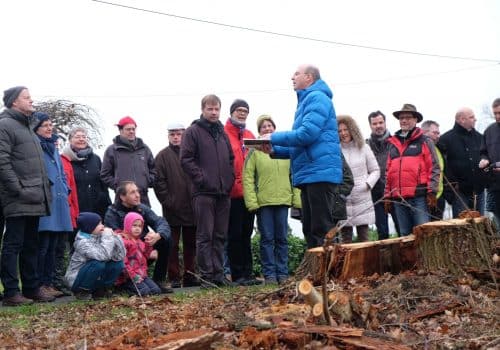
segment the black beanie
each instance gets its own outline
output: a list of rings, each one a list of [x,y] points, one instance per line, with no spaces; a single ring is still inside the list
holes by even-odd
[[[248,103],[244,100],[240,99],[236,99],[232,104],[230,107],[230,114],[232,114],[236,109],[240,107],[244,107],[248,109],[249,112],[249,107]]]
[[[81,212],[78,217],[77,220],[77,224],[80,230],[85,233],[92,234],[92,233],[101,221],[101,217],[97,214],[92,212]]]
[[[8,89],[4,91],[3,103],[6,108],[11,108],[13,103],[17,98],[22,91],[22,90],[27,89],[26,87],[22,86],[17,86]]]
[[[50,119],[50,117],[46,114],[42,112],[36,112],[32,115],[38,119],[37,123],[33,130],[35,132],[37,131],[39,127],[43,124],[43,122]]]

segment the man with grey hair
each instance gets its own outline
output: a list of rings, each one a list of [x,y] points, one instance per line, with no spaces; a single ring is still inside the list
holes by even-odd
[[[445,200],[443,196],[443,180],[444,162],[443,157],[441,153],[437,147],[435,147],[436,154],[441,172],[440,175],[438,190],[436,194],[437,203],[436,207],[429,208],[429,212],[431,221],[441,220],[443,217],[445,205]],[[439,125],[436,121],[430,120],[426,120],[421,124],[421,128],[425,136],[429,137],[433,142],[436,145],[439,140],[440,134]]]
[[[455,123],[452,129],[441,136],[437,145],[441,152],[445,163],[444,191],[446,200],[451,203],[454,219],[464,210],[469,209],[478,210],[483,216],[484,212],[484,191],[486,183],[486,178],[484,172],[479,168],[480,154],[480,149],[483,137],[479,132],[475,130],[476,117],[472,109],[465,107],[458,110],[455,116]]]
[[[318,68],[311,65],[303,64],[298,67],[292,77],[293,87],[297,94],[298,102],[292,130],[266,134],[273,148],[267,147],[261,149],[271,154],[275,158],[290,158],[291,164],[293,186],[301,189],[303,233],[309,248],[323,245],[325,234],[338,223],[332,214],[337,206],[343,205],[344,199],[340,194],[338,187],[342,184],[343,172],[340,144],[337,128],[336,114],[332,101],[333,94],[330,88],[321,78]]]
[[[33,130],[38,121],[33,119],[34,106],[29,91],[26,87],[19,86],[4,90],[3,102],[6,108],[0,115],[0,195],[2,199],[3,213],[6,219],[6,228],[2,246],[0,275],[5,294],[2,305],[9,306],[17,306],[40,302],[52,301],[56,299],[41,289],[37,272],[38,240],[39,217],[50,215],[50,205],[51,199],[50,186],[44,161],[42,148]],[[22,287],[22,295],[20,291],[18,276],[18,264]]]

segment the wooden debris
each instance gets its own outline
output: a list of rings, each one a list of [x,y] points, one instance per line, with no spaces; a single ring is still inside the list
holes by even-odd
[[[270,350],[274,348],[274,346],[278,344],[278,337],[274,331],[270,330],[262,331],[258,331],[252,327],[246,327],[241,333],[239,337],[238,344],[240,347],[252,349],[259,349]]]
[[[337,315],[341,322],[350,322],[352,319],[352,313],[350,296],[346,293],[341,291],[336,291],[329,293],[328,297],[329,305],[329,309],[336,315]]]
[[[409,322],[413,322],[419,319],[425,318],[439,314],[446,312],[444,311],[463,305],[459,302],[457,301],[453,301],[446,304],[436,308],[429,310],[424,311],[414,314],[407,315],[407,320],[408,318]]]
[[[223,340],[223,333],[216,331],[208,331],[210,330],[202,331],[198,330],[196,331],[177,332],[164,337],[166,338],[160,337],[159,341],[165,341],[166,343],[162,345],[157,346],[151,349],[158,350],[200,350],[209,349],[214,342]],[[166,340],[167,337],[171,337],[171,340]],[[201,332],[204,334],[193,336],[200,333]],[[179,340],[172,340],[176,338]]]

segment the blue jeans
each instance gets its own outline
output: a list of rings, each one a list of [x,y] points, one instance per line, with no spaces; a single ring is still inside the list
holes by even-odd
[[[394,203],[394,209],[398,222],[401,236],[406,236],[412,233],[413,226],[414,227],[424,223],[429,222],[429,215],[425,196],[419,196],[417,197],[404,199],[404,201]]]
[[[474,210],[474,201],[473,194],[469,195],[466,195],[458,191],[457,192],[452,203],[452,208],[453,218],[457,218],[461,211],[468,209]],[[475,210],[479,211],[481,215],[484,215],[485,201],[484,190],[477,194],[476,199],[476,203]]]
[[[113,286],[116,280],[124,268],[123,261],[105,261],[89,260],[79,271],[71,289],[73,292],[86,291],[92,292],[98,289],[100,289]]]
[[[260,208],[257,214],[257,224],[261,236],[260,243],[260,255],[263,274],[266,279],[272,279],[283,280],[288,277],[288,245],[287,241],[288,221],[288,206],[265,206]]]
[[[142,282],[133,284],[135,283],[129,279],[124,286],[129,293],[136,295],[140,294],[141,296],[156,295],[161,294],[161,289],[153,280],[146,276]]]

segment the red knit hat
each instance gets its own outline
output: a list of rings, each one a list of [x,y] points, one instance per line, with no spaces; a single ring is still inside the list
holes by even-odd
[[[122,127],[128,124],[134,124],[136,127],[137,125],[133,118],[129,116],[124,116],[126,117],[121,118],[117,124],[115,126]]]

